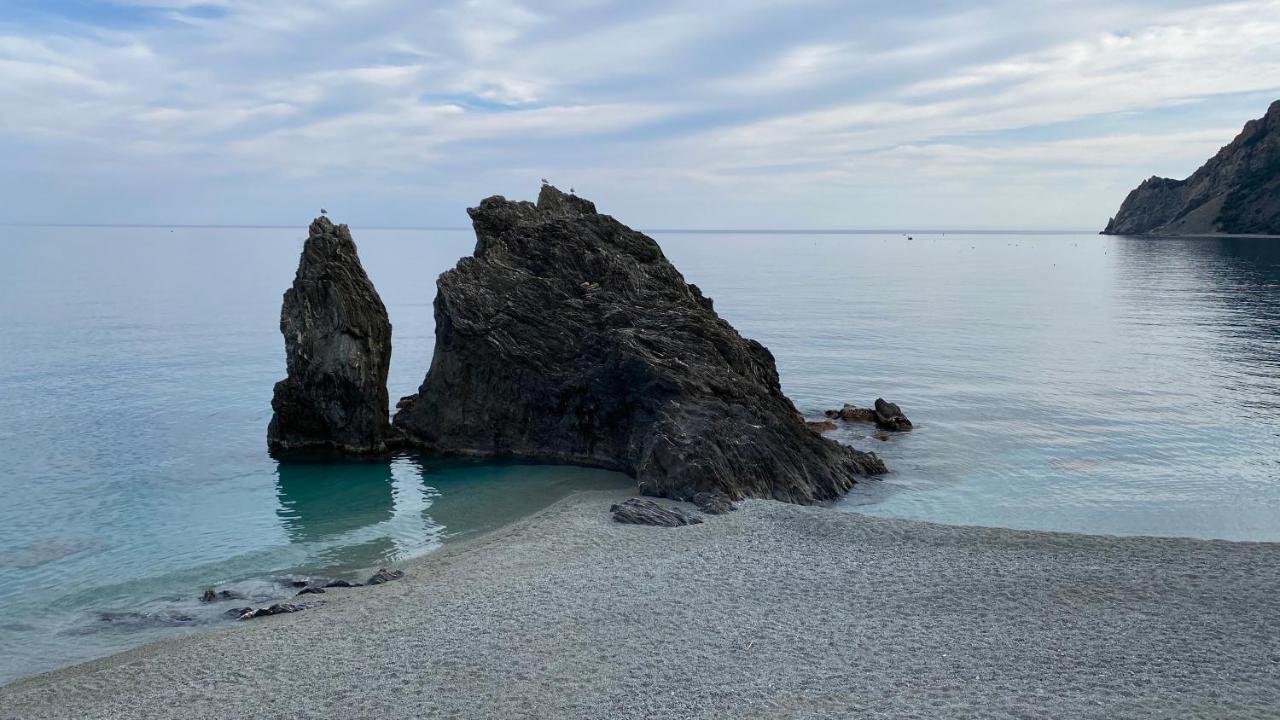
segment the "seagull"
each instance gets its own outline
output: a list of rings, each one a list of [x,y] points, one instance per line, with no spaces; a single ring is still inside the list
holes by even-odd
[[[320,211],[321,215],[327,215],[327,210],[323,208],[322,207]]]
[[[545,178],[542,178],[541,181],[542,185],[549,185],[549,181]]]
[[[573,189],[571,186],[570,191],[570,193],[571,195],[575,193],[574,187]]]

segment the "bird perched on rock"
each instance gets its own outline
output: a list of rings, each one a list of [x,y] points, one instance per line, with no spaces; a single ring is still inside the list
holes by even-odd
[[[322,207],[320,211],[321,215],[327,215],[327,210],[323,208]]]

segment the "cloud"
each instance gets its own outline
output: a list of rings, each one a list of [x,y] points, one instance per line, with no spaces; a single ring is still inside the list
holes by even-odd
[[[596,0],[456,0],[428,5],[391,0],[116,0],[95,10],[0,15],[0,153],[12,159],[11,174],[40,181],[7,183],[9,220],[155,220],[161,210],[175,220],[202,221],[209,206],[247,221],[281,222],[280,214],[322,192],[377,198],[351,204],[371,222],[439,224],[429,208],[462,206],[494,191],[530,192],[543,174],[573,183],[619,215],[643,214],[637,225],[724,225],[789,223],[801,205],[811,225],[909,224],[945,179],[948,196],[938,207],[960,207],[966,177],[987,208],[1025,199],[1017,188],[1034,185],[1044,192],[1016,214],[1019,222],[1059,225],[1073,213],[1086,228],[1113,211],[1129,185],[1154,172],[1187,174],[1280,90],[1280,0],[1213,3],[1143,0],[1017,3],[1000,0],[960,7],[918,0],[889,9],[822,0],[787,5],[751,0],[725,8],[667,0],[641,4]],[[1001,225],[998,221],[948,209],[950,224]],[[173,198],[160,209],[150,200],[159,193]]]

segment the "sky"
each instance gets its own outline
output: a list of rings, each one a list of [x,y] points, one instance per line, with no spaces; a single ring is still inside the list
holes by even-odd
[[[1131,188],[1151,174],[1184,178],[1280,95],[1280,0],[1213,3],[1172,0],[877,2],[812,0],[711,2],[282,0],[2,0],[0,18],[0,223],[306,224],[322,207],[352,226],[467,226],[465,208],[490,195],[532,199],[542,178],[596,201],[598,208],[637,228],[1100,229]]]

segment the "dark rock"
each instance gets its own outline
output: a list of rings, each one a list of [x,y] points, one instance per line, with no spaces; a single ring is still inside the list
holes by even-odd
[[[333,580],[328,582],[323,586],[326,588],[350,588],[361,587],[365,584],[358,582],[353,583],[345,580]]]
[[[818,421],[805,421],[809,429],[820,434],[836,429],[837,427],[835,423],[829,420],[822,420]]]
[[[431,365],[417,396],[405,399],[394,420],[414,444],[433,452],[594,466],[621,471],[637,478],[643,493],[681,499],[715,489],[734,499],[752,496],[808,503],[839,497],[861,476],[884,472],[884,464],[872,454],[859,452],[812,433],[781,390],[774,359],[765,346],[737,334],[695,285],[688,284],[652,239],[596,211],[591,202],[544,185],[536,204],[491,197],[469,210],[477,237],[475,253],[438,278],[435,305],[436,343]]]
[[[825,415],[830,418],[853,422],[875,422],[875,412],[873,409],[863,408],[848,404],[845,404],[841,409],[825,411]]]
[[[226,590],[215,590],[211,588],[205,591],[200,598],[201,602],[209,603],[234,599],[245,599],[245,595],[236,591]]]
[[[298,596],[309,594],[323,594],[326,592],[324,588],[320,587],[306,587],[297,593],[297,597]]]
[[[268,445],[274,450],[330,449],[348,453],[384,452],[389,428],[387,380],[391,350],[391,326],[383,304],[360,263],[349,229],[321,217],[312,222],[293,285],[284,295],[280,327],[285,339],[288,377],[276,384],[271,408],[275,411],[268,430]]]
[[[404,572],[400,570],[390,570],[383,568],[378,571],[366,581],[365,585],[377,585],[400,579],[404,577]]]
[[[899,407],[882,399],[876,399],[875,404],[875,422],[877,426],[885,430],[902,431],[912,430],[913,425],[903,414]]]
[[[709,514],[721,514],[738,509],[728,496],[721,492],[715,491],[701,492],[694,495],[692,501],[702,512]]]
[[[240,620],[248,620],[267,616],[292,613],[301,611],[315,606],[314,604],[302,603],[277,603],[265,608],[239,608],[240,614],[236,617]]]
[[[685,512],[679,508],[663,506],[653,501],[639,498],[631,498],[619,504],[612,505],[610,509],[614,520],[621,523],[651,525],[672,527],[703,523],[702,518]]]
[[[1280,101],[1276,101],[1262,118],[1249,121],[1237,137],[1185,180],[1153,177],[1143,182],[1126,197],[1115,217],[1108,222],[1102,234],[1139,235],[1188,235],[1212,233],[1261,234],[1280,234]]]

